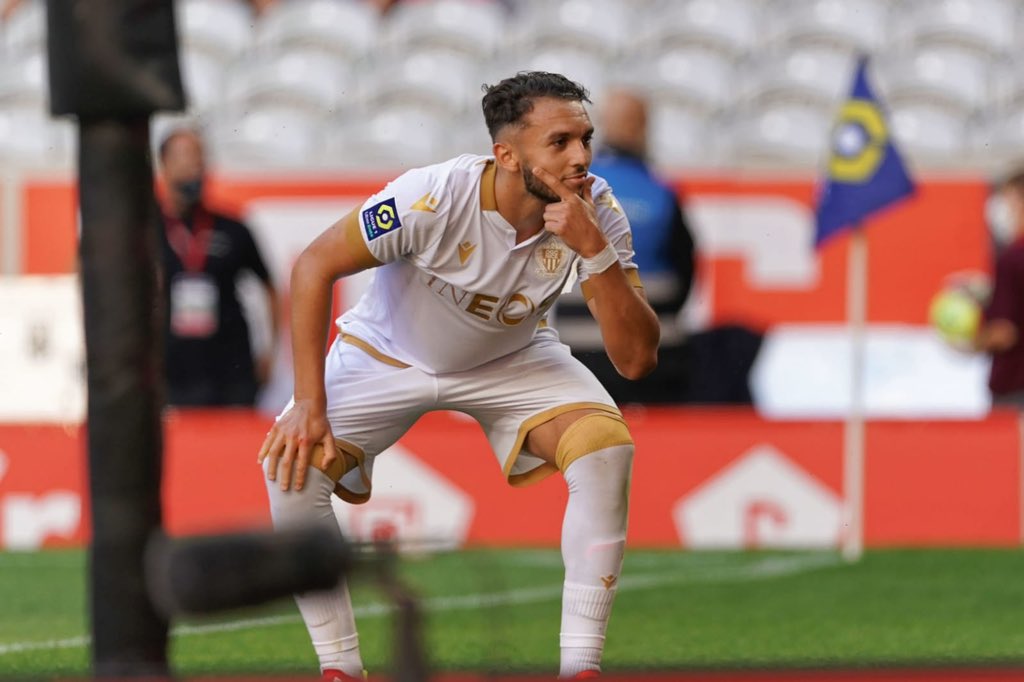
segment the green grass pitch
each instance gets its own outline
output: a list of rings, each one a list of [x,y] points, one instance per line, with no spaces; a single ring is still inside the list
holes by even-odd
[[[894,550],[868,552],[861,562],[847,565],[832,554],[800,552],[735,552],[629,551],[609,631],[605,657],[605,670],[785,667],[858,667],[879,665],[1024,664],[1024,550]],[[557,550],[473,550],[404,560],[401,573],[419,595],[426,617],[425,642],[434,669],[485,671],[556,671],[561,565]],[[36,553],[0,553],[0,677],[82,675],[87,672],[85,557],[81,551],[48,551]],[[171,663],[180,674],[239,673],[316,673],[316,661],[293,603],[286,603],[173,625]],[[392,619],[383,595],[367,581],[352,584],[365,662],[372,673],[388,670]]]

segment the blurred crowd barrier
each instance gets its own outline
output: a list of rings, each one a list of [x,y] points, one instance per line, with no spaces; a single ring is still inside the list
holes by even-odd
[[[661,408],[625,411],[637,445],[630,513],[629,541],[632,547],[741,548],[836,548],[843,540],[841,422],[767,420],[746,409]],[[880,420],[867,423],[864,535],[867,546],[1016,546],[1022,541],[1021,440],[1017,413],[997,411],[981,420],[908,421]],[[465,546],[557,546],[566,491],[557,475],[528,488],[508,487],[477,425],[456,413],[435,413],[425,417],[396,445],[376,459],[374,494],[366,505],[335,504],[336,512],[348,536],[360,540],[394,538],[407,549],[420,551]],[[164,491],[165,523],[172,534],[189,534],[269,525],[266,492],[255,456],[271,418],[252,411],[173,411],[165,418],[166,452]],[[85,479],[85,429],[79,426],[0,424],[0,549],[79,545],[88,541],[89,515]]]
[[[699,261],[695,289],[679,323],[692,332],[724,324],[740,324],[767,334],[750,380],[756,406],[762,415],[780,418],[840,418],[848,412],[850,348],[846,325],[846,238],[833,239],[820,252],[813,247],[813,180],[753,174],[705,174],[677,178],[697,240]],[[922,179],[915,199],[873,221],[868,233],[870,251],[865,389],[868,416],[900,418],[975,418],[987,414],[986,359],[948,349],[927,324],[929,303],[951,272],[989,270],[991,248],[983,214],[989,186],[982,178],[969,176]],[[33,420],[78,423],[85,413],[75,254],[77,234],[75,185],[69,179],[26,175],[0,182],[0,262],[8,264],[0,281],[0,371],[5,390],[0,391],[0,422]],[[212,203],[240,216],[251,226],[272,275],[286,299],[291,262],[314,236],[384,184],[388,175],[303,175],[215,176],[209,191]],[[284,342],[260,401],[261,410],[275,413],[285,404],[291,392],[290,343]],[[366,285],[369,275],[341,281],[336,292],[336,313],[352,305]],[[264,310],[249,305],[256,348],[268,337]]]

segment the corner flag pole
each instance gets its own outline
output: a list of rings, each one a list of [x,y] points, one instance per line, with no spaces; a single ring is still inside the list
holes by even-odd
[[[914,185],[893,142],[882,105],[870,85],[868,75],[868,57],[863,55],[858,59],[849,96],[839,110],[832,133],[830,154],[816,212],[815,245],[818,249],[835,234],[849,231],[846,315],[850,338],[850,403],[845,422],[843,450],[843,477],[844,511],[840,539],[842,554],[848,561],[856,561],[862,556],[864,540],[864,500],[866,459],[865,426],[866,402],[864,380],[867,317],[868,255],[867,239],[863,226],[865,219],[892,204],[914,194]]]
[[[851,232],[847,262],[847,291],[846,310],[851,342],[850,359],[850,405],[844,427],[843,460],[844,522],[841,545],[842,556],[849,562],[859,561],[863,553],[864,482],[865,476],[865,396],[864,377],[867,313],[868,265],[867,235],[859,224]]]

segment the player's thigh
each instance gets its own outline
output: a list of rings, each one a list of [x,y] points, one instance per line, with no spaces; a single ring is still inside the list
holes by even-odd
[[[445,377],[444,382],[458,382],[441,386],[446,389],[442,395],[450,401],[445,407],[464,411],[479,421],[506,476],[513,484],[528,483],[554,471],[554,453],[557,442],[551,434],[558,434],[576,418],[593,411],[620,415],[614,401],[589,370],[571,355],[567,347],[557,342],[542,340],[516,353],[465,373]],[[530,442],[527,435],[554,420],[555,426],[541,429]]]
[[[533,427],[526,435],[523,449],[550,464],[556,464],[556,456],[559,444],[566,430],[583,417],[589,414],[599,414],[603,411],[592,408],[583,408],[560,414],[550,420]]]
[[[356,346],[338,341],[331,348],[325,362],[325,387],[327,399],[327,417],[335,438],[355,446],[366,455],[374,456],[389,447],[400,438],[423,413],[431,408],[434,394],[431,378],[414,368],[393,367],[374,358]]]

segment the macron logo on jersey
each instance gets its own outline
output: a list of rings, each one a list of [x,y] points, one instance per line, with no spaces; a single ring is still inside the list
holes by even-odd
[[[402,227],[398,214],[394,198],[388,198],[362,211],[362,223],[369,241]]]

